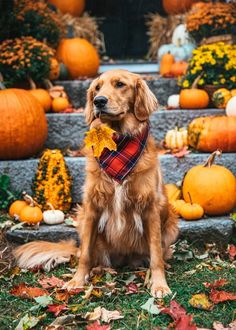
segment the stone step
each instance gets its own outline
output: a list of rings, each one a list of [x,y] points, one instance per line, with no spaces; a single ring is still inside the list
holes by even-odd
[[[179,226],[180,230],[180,238],[185,238],[192,242],[201,241],[205,243],[207,242],[228,243],[232,237],[233,234],[234,222],[227,217],[216,217],[212,218],[207,218],[195,221],[188,221],[180,220]],[[57,241],[74,238],[79,244],[79,239],[75,228],[64,224],[60,225],[55,225],[51,226],[45,225],[40,225],[38,230],[36,230],[29,227],[26,227],[20,230],[16,230],[12,231],[8,230],[6,236],[8,240],[17,243],[25,243],[31,241],[38,240]]]
[[[84,114],[81,113],[77,114],[47,114],[48,125],[49,129],[48,138],[46,143],[46,147],[51,148],[60,148],[60,149],[69,147],[74,148],[78,147],[78,145],[81,145],[84,138],[84,133],[89,129],[85,123],[84,118]],[[223,115],[225,110],[215,109],[200,109],[198,110],[161,110],[154,113],[151,117],[151,132],[157,141],[161,141],[165,135],[168,130],[176,127],[180,127],[187,126],[194,118],[202,116],[217,115]]]
[[[151,76],[144,76],[150,88],[157,97],[160,104],[163,105],[167,104],[167,100],[170,95],[175,94],[179,94],[180,88],[177,83],[177,79],[173,78],[164,78],[158,75],[156,75],[150,79]],[[59,81],[55,81],[53,85],[59,85],[64,86],[65,90],[68,95],[70,100],[74,107],[84,107],[86,102],[86,93],[88,88],[92,81],[90,78],[86,80],[77,80]]]
[[[0,173],[9,175],[12,180],[12,188],[19,191],[24,190],[31,194],[31,186],[32,180],[36,172],[38,163],[38,159],[28,159],[30,160],[6,161],[0,161]],[[210,154],[204,154],[192,153],[182,158],[176,158],[171,155],[161,155],[160,157],[161,165],[165,182],[177,182],[181,180],[186,172],[188,170],[195,165],[199,164],[203,164],[209,155]],[[73,177],[73,189],[72,193],[74,202],[81,202],[82,186],[83,186],[85,173],[84,169],[86,160],[82,157],[75,157],[71,158],[67,157],[65,159]],[[235,153],[224,153],[220,159],[217,159],[217,163],[225,166],[231,170],[236,176],[236,167],[235,163],[236,157]]]

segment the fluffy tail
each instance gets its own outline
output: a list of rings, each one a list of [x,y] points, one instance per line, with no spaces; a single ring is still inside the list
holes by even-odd
[[[44,241],[37,241],[28,243],[15,249],[13,253],[16,259],[17,263],[20,268],[27,268],[25,269],[33,268],[38,266],[42,266],[46,270],[48,271],[53,268],[60,263],[64,263],[69,261],[71,256],[75,256],[78,255],[79,250],[76,246],[76,243],[73,239],[68,241],[61,241],[57,243],[53,243]]]

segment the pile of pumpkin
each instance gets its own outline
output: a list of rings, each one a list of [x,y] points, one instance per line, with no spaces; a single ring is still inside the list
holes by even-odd
[[[24,199],[15,201],[10,205],[9,212],[10,216],[30,225],[37,225],[43,221],[47,224],[52,225],[63,223],[65,217],[64,212],[69,211],[72,201],[71,193],[72,181],[69,171],[61,151],[56,149],[54,150],[47,149],[43,154],[39,162],[38,169],[32,184],[33,198],[24,192],[22,195]]]
[[[236,179],[233,173],[223,166],[213,164],[215,156],[219,156],[222,154],[218,151],[216,151],[210,155],[205,164],[195,166],[188,171],[184,177],[181,189],[174,184],[167,184],[165,185],[169,202],[173,207],[174,211],[185,220],[195,220],[200,219],[205,215],[216,216],[228,214],[230,212],[236,207]]]
[[[167,103],[167,109],[202,109],[206,108],[211,104],[215,107],[221,109],[225,109],[228,116],[236,116],[236,89],[229,90],[225,88],[221,88],[216,90],[212,95],[211,99],[206,91],[202,89],[196,88],[197,81],[188,89],[182,89],[180,94],[176,94],[169,96]]]

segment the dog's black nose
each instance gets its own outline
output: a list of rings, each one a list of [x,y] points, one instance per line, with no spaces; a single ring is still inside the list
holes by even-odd
[[[108,101],[108,99],[106,97],[102,96],[98,96],[94,98],[94,102],[93,100],[95,106],[100,109],[104,108]]]

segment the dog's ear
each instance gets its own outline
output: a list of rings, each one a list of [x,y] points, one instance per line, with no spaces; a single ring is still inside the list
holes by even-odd
[[[158,102],[155,96],[149,88],[147,84],[143,79],[139,78],[138,77],[136,84],[135,91],[134,112],[135,115],[138,120],[143,121],[147,120],[151,113],[157,109],[158,103]]]
[[[91,84],[88,90],[87,91],[87,100],[85,110],[85,119],[87,124],[90,125],[95,118],[93,110],[94,103],[93,105],[94,93],[94,87],[96,83],[97,79],[95,79]]]

